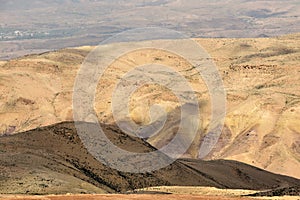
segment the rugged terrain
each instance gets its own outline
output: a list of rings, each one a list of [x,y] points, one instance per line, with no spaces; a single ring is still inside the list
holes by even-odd
[[[0,138],[0,147],[1,151],[0,164],[1,171],[0,178],[0,193],[5,194],[59,194],[74,193],[78,194],[83,193],[107,193],[126,192],[141,188],[166,185],[173,186],[199,186],[236,189],[263,190],[291,187],[300,185],[299,179],[289,177],[275,174],[235,161],[218,160],[212,161],[204,161],[189,159],[181,159],[176,161],[168,167],[153,172],[136,174],[119,172],[104,165],[98,161],[91,155],[86,150],[78,136],[74,125],[71,121],[37,129],[9,136],[4,136]],[[154,151],[155,149],[143,140],[131,137],[119,131],[117,127],[110,125],[102,125],[106,135],[115,145],[128,151],[141,153]],[[86,124],[86,126],[96,126],[93,124]]]
[[[247,163],[273,172],[300,178],[299,164],[300,156],[300,98],[299,33],[275,38],[243,39],[194,39],[206,49],[217,66],[223,80],[227,94],[227,114],[223,131],[218,143],[206,159],[231,159]],[[0,116],[1,123],[0,132],[4,135],[9,135],[43,126],[65,121],[73,121],[72,104],[72,92],[76,75],[84,59],[94,47],[79,47],[23,57],[0,63],[0,83],[1,87]],[[95,106],[100,122],[108,124],[114,123],[111,113],[111,94],[120,77],[136,66],[147,63],[166,64],[184,75],[197,93],[202,117],[198,134],[193,144],[184,157],[189,158],[198,158],[201,139],[206,133],[207,126],[210,122],[210,100],[206,86],[202,81],[197,80],[199,76],[193,67],[184,59],[160,50],[150,49],[144,49],[124,55],[109,66],[98,85]],[[130,118],[138,124],[147,124],[151,122],[149,108],[154,104],[159,104],[164,107],[171,117],[162,132],[148,140],[153,146],[158,148],[165,145],[172,137],[177,128],[180,105],[175,97],[168,89],[153,85],[146,85],[135,92],[131,98],[130,107]],[[115,48],[115,44],[111,44],[111,48]]]

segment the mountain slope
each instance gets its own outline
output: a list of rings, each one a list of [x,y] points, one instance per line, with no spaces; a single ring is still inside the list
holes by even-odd
[[[276,38],[216,39],[194,39],[209,53],[216,64],[223,80],[227,94],[227,114],[222,134],[217,144],[213,150],[205,159],[229,159],[244,162],[273,172],[300,178],[300,114],[300,81],[299,58],[300,34],[295,34]],[[73,120],[72,99],[74,81],[81,64],[93,47],[78,47],[80,48],[67,49],[35,55],[31,55],[5,62],[0,62],[0,95],[0,133],[8,135],[60,122]],[[198,74],[187,61],[175,55],[170,55],[164,51],[149,49],[141,49],[122,56],[110,65],[98,85],[95,101],[95,108],[100,122],[108,124],[115,124],[111,111],[111,95],[121,76],[136,66],[151,63],[166,65],[181,73],[188,80],[198,97],[201,114],[201,120],[198,133],[192,146],[184,156],[188,158],[198,158],[202,139],[207,132],[207,128],[210,122],[211,103],[206,85],[203,81],[198,82]],[[171,116],[163,131],[148,140],[151,145],[157,148],[166,145],[179,126],[180,118],[180,104],[175,95],[165,88],[154,85],[147,85],[139,89],[131,96],[130,107],[130,116],[133,121],[139,124],[148,124],[152,121],[149,114],[150,107],[154,104],[160,104]],[[116,48],[116,44],[111,44],[110,48]],[[131,46],[131,43],[122,45]]]
[[[187,160],[185,159],[176,161],[168,167],[151,173],[138,174],[124,173],[108,168],[91,156],[83,146],[76,132],[75,125],[71,122],[66,122],[21,133],[16,135],[0,137],[0,165],[1,169],[0,180],[0,193],[9,194],[40,194],[89,193],[102,193],[123,192],[139,188],[163,185],[200,186],[211,186],[221,188],[262,189],[269,189],[299,185],[300,180],[270,173],[257,168],[234,161],[217,160],[213,161]],[[106,135],[116,145],[127,150],[138,152],[146,152],[156,150],[141,139],[133,138],[119,131],[115,126],[109,125],[103,125]],[[89,126],[96,126],[93,124],[86,124]]]

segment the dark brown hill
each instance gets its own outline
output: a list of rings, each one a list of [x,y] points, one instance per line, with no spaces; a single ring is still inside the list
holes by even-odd
[[[85,149],[78,136],[73,122],[67,122],[41,128],[10,136],[1,136],[0,141],[0,193],[7,194],[54,194],[77,193],[107,193],[124,192],[138,188],[142,188],[152,186],[169,185],[192,186],[211,186],[221,188],[260,189],[272,189],[300,185],[300,180],[281,175],[277,175],[239,162],[222,160],[210,161],[191,160],[187,159],[178,160],[171,165],[163,169],[151,173],[135,174],[119,172],[117,170],[111,169],[99,162]],[[106,135],[110,138],[113,143],[127,150],[139,152],[147,152],[155,150],[154,148],[143,140],[131,137],[121,132],[114,125],[103,125]],[[89,126],[96,126],[93,124],[86,124]]]

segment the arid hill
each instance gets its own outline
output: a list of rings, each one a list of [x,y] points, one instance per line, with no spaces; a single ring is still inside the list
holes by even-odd
[[[218,143],[206,159],[229,159],[247,163],[272,172],[300,178],[300,114],[300,98],[299,33],[276,38],[238,39],[194,39],[211,55],[211,59],[215,62],[224,83],[227,94],[227,114],[223,131]],[[60,122],[73,120],[72,105],[73,86],[77,72],[84,59],[94,47],[80,47],[78,48],[66,49],[35,55],[31,55],[8,61],[0,61],[0,118],[1,122],[0,133],[4,135],[10,135],[20,132]],[[175,55],[170,55],[166,52],[153,49],[143,49],[125,54],[110,65],[98,85],[95,105],[95,109],[101,123],[114,124],[111,112],[111,94],[116,84],[125,73],[136,66],[148,63],[154,63],[172,66],[174,70],[183,74],[191,84],[198,97],[202,118],[197,136],[193,144],[184,157],[189,158],[198,158],[202,139],[210,122],[210,100],[206,86],[203,81],[199,83],[198,79],[199,75],[187,61]],[[171,116],[163,131],[148,140],[151,145],[157,148],[165,145],[173,135],[177,128],[180,105],[174,95],[168,89],[155,85],[146,85],[133,93],[130,104],[130,118],[138,124],[147,124],[151,123],[149,112],[151,105],[160,104]],[[116,48],[115,44],[111,44],[110,48]],[[126,46],[131,44],[121,44]]]
[[[209,186],[221,188],[253,189],[254,190],[272,189],[284,187],[290,187],[300,185],[300,180],[293,178],[274,174],[239,162],[222,160],[208,161],[204,161],[188,159],[183,159],[176,161],[168,167],[153,172],[136,174],[119,172],[102,164],[89,154],[82,144],[77,134],[74,124],[71,121],[37,129],[10,136],[2,136],[0,139],[0,166],[1,170],[0,179],[0,193],[5,194],[46,194],[87,193],[106,193],[125,192],[131,190],[153,186],[167,185],[174,186],[178,185],[183,186]],[[129,151],[140,152],[148,152],[156,150],[143,140],[129,136],[119,131],[117,127],[110,125],[103,125],[104,132],[111,141],[119,147]],[[83,124],[90,127],[96,124]]]

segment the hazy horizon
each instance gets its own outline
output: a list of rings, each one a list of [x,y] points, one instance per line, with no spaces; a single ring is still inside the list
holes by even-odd
[[[1,1],[0,10],[0,59],[7,59],[26,54],[68,47],[87,45],[97,45],[102,41],[116,34],[129,29],[148,27],[150,26],[170,29],[178,31],[190,37],[211,37],[216,38],[221,37],[230,38],[253,37],[268,37],[299,32],[299,23],[300,3],[296,0],[281,1],[242,0],[212,1],[184,0],[154,0],[150,1],[142,0],[134,0],[130,1],[120,0],[98,0],[57,0],[53,1],[31,0],[27,1],[15,0],[10,1]]]

